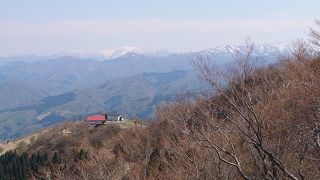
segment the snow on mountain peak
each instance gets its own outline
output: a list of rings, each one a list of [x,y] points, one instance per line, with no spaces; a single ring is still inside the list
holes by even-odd
[[[278,43],[276,44],[257,44],[254,46],[253,53],[254,56],[269,55],[276,55],[284,53],[289,53],[290,51],[290,47],[288,43],[281,43],[283,44]],[[209,54],[213,54],[223,56],[228,56],[234,54],[238,52],[244,52],[246,48],[244,45],[227,45],[225,46],[221,46],[214,48],[201,51],[201,53]]]
[[[132,47],[126,46],[128,47],[115,48],[115,49],[95,50],[76,50],[69,52],[71,53],[65,53],[69,55],[82,58],[86,58],[105,59],[112,59],[120,57],[129,53],[130,54],[136,54],[148,56],[157,56],[161,57],[162,56],[166,56],[170,54],[168,51],[164,50],[149,50],[139,47]]]
[[[44,56],[33,56],[35,55],[27,56],[16,56],[0,55],[0,58],[4,59],[5,58],[9,58],[22,60],[26,59],[30,61],[45,59],[52,59],[67,56],[85,59],[94,59],[98,60],[113,59],[126,55],[127,57],[131,57],[140,55],[152,57],[163,57],[168,56],[173,54],[180,55],[194,53],[198,54],[202,54],[218,56],[229,56],[234,54],[238,52],[245,52],[245,46],[241,45],[227,45],[225,46],[221,46],[200,51],[192,52],[179,52],[181,53],[170,52],[166,50],[160,49],[152,50],[139,47],[134,47],[128,46],[119,48],[109,49],[103,49],[99,50],[95,49],[79,50],[74,50],[67,52],[52,55]],[[254,48],[253,55],[256,56],[273,55],[286,54],[290,54],[290,43],[278,43],[276,44],[256,44]]]

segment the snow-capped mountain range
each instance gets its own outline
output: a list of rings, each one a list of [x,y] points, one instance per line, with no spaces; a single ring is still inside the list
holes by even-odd
[[[144,48],[138,47],[132,47],[126,46],[128,47],[123,47],[119,48],[102,50],[91,50],[93,49],[85,50],[74,50],[70,52],[62,53],[61,52],[60,56],[70,56],[82,58],[102,59],[114,59],[123,56],[127,54],[137,54],[141,55],[159,57],[166,56],[172,53],[168,52],[170,51],[159,49],[153,50],[149,50]]]
[[[255,45],[253,51],[253,55],[256,56],[275,56],[281,54],[289,54],[290,52],[290,45],[286,43],[282,43],[284,44],[269,44]],[[204,50],[199,52],[194,52],[196,53],[207,54],[211,55],[224,56],[229,56],[239,52],[240,53],[241,53],[245,52],[247,47],[243,45],[228,45],[224,46],[220,46],[215,48],[209,49]]]
[[[224,46],[221,46],[200,51],[192,52],[185,52],[179,53],[161,49],[151,50],[139,47],[124,47],[115,49],[101,50],[77,50],[67,53],[63,53],[60,55],[77,57],[82,58],[105,59],[114,59],[126,55],[141,55],[155,57],[164,57],[173,54],[181,54],[179,55],[194,53],[206,54],[224,56],[228,56],[236,53],[237,52],[244,52],[246,47],[242,45],[228,45]],[[286,54],[290,53],[290,46],[286,42],[281,44],[268,44],[256,45],[253,51],[253,55],[258,56],[272,55],[276,55],[286,53]]]
[[[16,56],[0,55],[0,59],[9,59],[25,61],[34,61],[42,59],[53,59],[61,57],[68,56],[84,59],[91,59],[102,60],[113,59],[118,58],[124,56],[141,55],[151,57],[165,57],[171,55],[203,54],[217,56],[229,56],[234,54],[237,52],[244,52],[246,47],[242,45],[226,45],[199,51],[191,52],[173,52],[166,50],[162,49],[158,49],[152,50],[144,48],[138,47],[124,47],[112,49],[98,50],[88,49],[90,50],[76,50],[45,56],[28,55],[24,56]],[[290,54],[290,45],[287,43],[280,44],[265,44],[255,45],[253,52],[253,56],[258,56],[286,54]]]

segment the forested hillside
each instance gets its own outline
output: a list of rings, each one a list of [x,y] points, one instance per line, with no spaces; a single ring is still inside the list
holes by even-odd
[[[16,138],[35,131],[42,128],[68,120],[80,119],[84,119],[86,115],[99,112],[104,112],[116,114],[121,114],[129,118],[135,117],[144,118],[149,118],[153,117],[157,106],[166,103],[172,102],[176,99],[179,92],[191,92],[194,94],[198,94],[205,90],[205,85],[197,80],[197,76],[195,71],[181,71],[183,70],[166,73],[144,73],[128,78],[109,81],[96,87],[73,91],[58,95],[50,96],[40,99],[39,97],[33,102],[28,104],[24,103],[29,97],[34,95],[34,91],[20,90],[16,93],[8,90],[3,94],[14,94],[11,96],[7,96],[3,99],[13,99],[13,102],[21,102],[21,106],[19,106],[0,111],[0,137],[11,138]],[[10,101],[5,102],[9,108]],[[20,98],[20,101],[15,100]],[[6,88],[0,88],[1,90]]]

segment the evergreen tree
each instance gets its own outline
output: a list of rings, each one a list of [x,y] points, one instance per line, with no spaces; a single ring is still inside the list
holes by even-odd
[[[2,164],[0,164],[0,180],[6,179],[4,178],[6,177],[5,174],[4,169]]]
[[[23,153],[20,155],[15,152],[8,152],[0,156],[0,180],[26,180],[27,178],[27,174],[31,172],[29,171],[37,172],[40,167],[45,165],[48,161],[48,155],[46,154],[42,154],[39,152],[35,154],[32,154],[30,158],[27,154],[28,153]]]
[[[43,164],[47,163],[48,161],[48,154],[46,152],[43,156]]]
[[[59,156],[57,152],[55,152],[53,156],[52,162],[55,164],[57,164],[61,161],[60,160]]]
[[[85,159],[87,156],[87,152],[84,150],[82,148],[78,154],[78,159],[81,160]]]

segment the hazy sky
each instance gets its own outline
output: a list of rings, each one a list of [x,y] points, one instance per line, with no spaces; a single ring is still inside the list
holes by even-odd
[[[320,16],[320,0],[314,0],[157,0],[34,0],[0,0],[0,54],[18,55],[27,54],[37,54],[41,55],[72,51],[72,50],[105,49],[116,48],[126,46],[137,46],[149,49],[166,49],[174,51],[183,51],[205,49],[227,44],[240,44],[247,36],[258,43],[289,42],[297,38],[307,37],[308,28],[313,25],[313,19]]]

